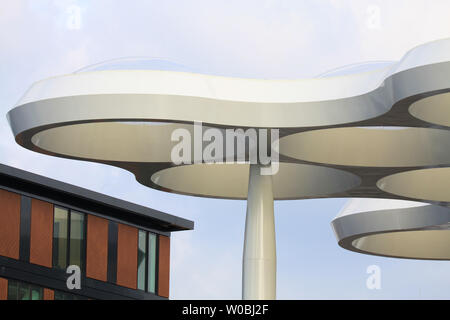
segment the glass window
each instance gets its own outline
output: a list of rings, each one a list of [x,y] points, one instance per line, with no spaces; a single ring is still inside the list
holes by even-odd
[[[145,290],[146,278],[146,255],[147,257],[146,248],[146,232],[141,230],[139,230],[138,247],[138,266],[137,283],[138,289],[143,290]]]
[[[18,290],[18,300],[30,300],[30,290],[29,286],[23,285],[19,285]]]
[[[84,236],[84,214],[73,211],[71,211],[70,226],[70,265],[78,265],[83,270]]]
[[[30,286],[31,296],[31,300],[42,300],[43,298],[43,289],[41,287],[35,286]]]
[[[138,268],[137,272],[138,286],[137,284],[138,289],[153,293],[157,292],[156,291],[157,267],[157,237],[155,234],[147,232],[148,231],[139,230],[138,249]]]
[[[83,271],[85,252],[85,214],[54,206],[54,224],[53,247],[53,266],[57,268],[66,269],[68,265],[78,265]]]
[[[65,269],[67,266],[67,254],[68,240],[67,242],[68,234],[68,210],[61,208],[55,206],[54,213],[54,220],[53,243],[53,266],[59,268]]]
[[[156,275],[156,235],[154,234],[149,233],[148,238],[148,250],[149,254],[148,261],[148,292],[150,292],[155,293]]]
[[[12,280],[8,280],[8,300],[43,300],[43,288],[41,287],[17,281]]]
[[[8,280],[8,295],[7,299],[10,300],[18,300],[18,285],[17,281],[12,280]]]

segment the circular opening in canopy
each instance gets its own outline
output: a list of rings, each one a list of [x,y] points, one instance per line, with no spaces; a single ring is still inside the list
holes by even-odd
[[[174,167],[162,170],[153,174],[150,180],[155,184],[169,191],[185,194],[209,197],[240,199],[246,199],[249,179],[249,164],[228,164],[198,164]],[[318,166],[299,164],[279,163],[279,170],[273,177],[273,190],[275,199],[294,199],[319,197],[345,191],[360,185],[360,178],[353,174],[340,170]]]
[[[445,93],[443,94],[439,94],[422,99],[415,102],[409,107],[409,112],[415,117],[424,121],[444,126],[450,126],[450,93]]]
[[[419,259],[433,259],[446,260],[450,259],[450,251],[447,244],[450,239],[450,208],[413,201],[379,199],[377,203],[371,199],[355,199],[350,202],[355,204],[347,206],[331,223],[340,246],[346,249],[362,253],[393,257]],[[381,201],[386,201],[385,205]]]
[[[52,154],[91,160],[114,161],[114,162],[171,163],[181,158],[186,162],[194,163],[198,147],[206,162],[223,161],[229,158],[248,159],[249,154],[256,154],[255,149],[257,145],[255,137],[250,136],[246,137],[244,131],[237,131],[229,138],[234,140],[235,146],[239,142],[243,147],[237,147],[230,156],[226,148],[227,141],[223,137],[227,136],[225,129],[203,126],[196,131],[194,125],[155,121],[111,121],[107,122],[93,122],[60,126],[41,131],[32,136],[31,141],[33,145]],[[216,141],[216,137],[222,137],[222,141]],[[215,141],[217,148],[211,148]],[[206,152],[212,149],[217,151]],[[222,153],[216,152],[222,149]]]
[[[187,130],[192,133],[192,125],[174,124],[159,122],[128,122],[99,122],[68,125],[49,129],[39,132],[32,137],[32,144],[38,147],[54,154],[91,160],[119,161],[132,162],[171,162],[171,150],[178,142],[171,139],[172,133],[177,129]]]
[[[353,240],[352,246],[358,250],[369,253],[379,255],[395,257],[419,259],[431,259],[446,260],[450,259],[450,249],[448,245],[450,241],[450,230],[414,230],[412,231],[391,232],[369,235]]]
[[[447,167],[443,168],[435,168],[416,170],[398,173],[380,179],[377,183],[378,188],[386,192],[410,198],[442,202],[450,202],[450,168]]]
[[[392,167],[426,166],[446,164],[450,163],[450,131],[437,129],[421,128],[386,127],[351,127],[349,128],[338,128],[317,130],[294,134],[281,138],[279,146],[280,153],[296,159],[314,162],[338,165],[357,166]]]

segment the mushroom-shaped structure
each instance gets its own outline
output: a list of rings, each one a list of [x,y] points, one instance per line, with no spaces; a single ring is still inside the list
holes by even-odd
[[[448,103],[450,91],[450,39],[430,43],[414,48],[398,62],[377,64],[376,68],[347,68],[312,79],[290,80],[270,80],[233,78],[195,73],[167,66],[148,69],[148,64],[140,68],[138,63],[113,63],[110,71],[107,64],[68,75],[51,78],[35,83],[7,115],[17,143],[33,151],[55,156],[103,163],[126,169],[133,173],[139,183],[155,189],[196,196],[235,199],[248,199],[243,266],[243,299],[275,299],[276,260],[273,200],[333,197],[360,197],[402,199],[416,198],[446,206],[450,202],[447,184],[450,174],[450,140]],[[436,186],[429,190],[431,176]]]
[[[349,250],[368,254],[401,258],[440,260],[450,260],[450,252],[448,245],[450,238],[450,208],[418,202],[399,200],[375,199],[352,199],[332,222],[332,226],[334,230],[340,246]]]

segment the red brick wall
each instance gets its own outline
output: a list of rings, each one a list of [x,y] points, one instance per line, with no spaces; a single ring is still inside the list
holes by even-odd
[[[91,215],[87,215],[87,241],[86,264],[86,276],[95,279],[107,282],[107,269],[108,247],[108,220]]]
[[[0,278],[0,300],[7,300],[8,282],[8,280],[3,278]]]
[[[36,264],[51,268],[52,266],[52,254],[53,232],[53,204],[43,201],[35,199],[32,199],[31,214],[31,224],[30,247],[30,262]]]
[[[20,195],[4,190],[0,189],[0,255],[16,259],[19,259],[20,224]]]
[[[44,300],[54,300],[54,290],[49,289],[45,288],[44,289]]]
[[[118,257],[117,266],[117,284],[123,286],[135,289],[137,288],[137,262],[138,240],[138,229],[133,227],[122,224],[118,224],[118,246],[117,259]]]
[[[158,282],[158,295],[165,297],[169,297],[170,260],[170,238],[165,236],[159,235],[159,259]]]
[[[52,268],[53,221],[53,204],[32,198],[31,212],[30,263]],[[108,232],[109,220],[91,215],[87,215],[86,276],[101,281],[107,281],[108,257]],[[0,255],[12,258],[19,259],[20,226],[20,195],[15,193],[0,189]],[[118,224],[117,271],[117,284],[134,289],[137,289],[137,263],[138,229],[124,224]],[[158,288],[157,294],[164,297],[169,297],[170,265],[170,238],[159,234]],[[0,299],[7,299],[7,280],[0,278]],[[54,300],[54,290],[44,289],[44,299],[49,300]]]

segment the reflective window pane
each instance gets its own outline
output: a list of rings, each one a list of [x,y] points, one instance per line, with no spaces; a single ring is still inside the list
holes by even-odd
[[[65,299],[64,298],[64,293],[60,291],[55,290],[54,293],[54,300],[67,300]]]
[[[18,285],[17,281],[12,280],[8,280],[8,295],[7,299],[10,300],[18,300]]]
[[[18,300],[30,300],[30,286],[27,284],[23,283],[19,283],[18,290]]]
[[[8,280],[8,295],[7,300],[43,300],[43,287],[38,286],[27,283],[12,280]]]
[[[30,286],[31,288],[31,300],[42,300],[43,296],[43,289],[39,287],[35,286]]]
[[[54,207],[54,219],[53,242],[53,266],[59,268],[65,269],[67,266],[67,247],[68,241],[67,237],[68,229],[68,210],[58,207]]]
[[[75,211],[71,211],[70,233],[70,265],[78,265],[82,270],[83,266],[84,241],[84,214]]]
[[[139,230],[138,247],[138,264],[137,285],[138,289],[143,290],[145,290],[146,274],[146,233],[145,231]]]
[[[149,254],[148,261],[148,292],[150,292],[155,293],[156,279],[156,235],[149,232],[148,237],[148,250]]]

